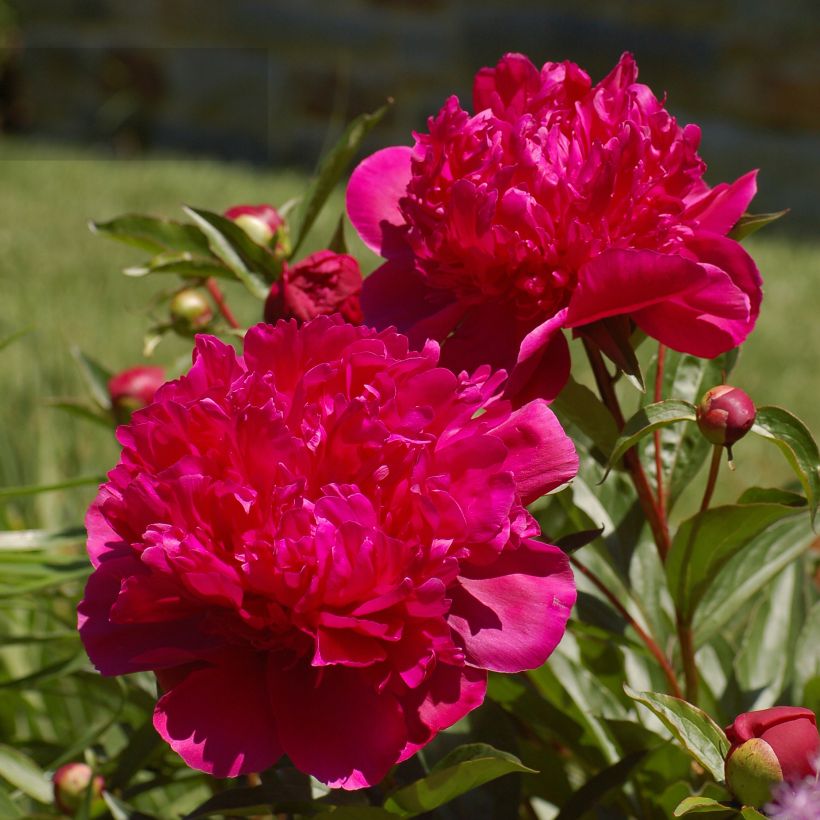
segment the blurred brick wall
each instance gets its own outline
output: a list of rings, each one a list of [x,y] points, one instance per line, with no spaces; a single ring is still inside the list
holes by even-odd
[[[468,100],[471,77],[478,67],[495,62],[505,50],[522,50],[535,61],[573,59],[599,79],[626,49],[636,53],[644,80],[658,92],[668,91],[670,108],[682,119],[705,123],[704,154],[718,176],[741,173],[751,165],[763,165],[763,206],[794,205],[799,221],[820,220],[816,193],[820,186],[820,6],[817,0],[576,0],[546,0],[127,0],[21,0],[23,94],[29,130],[69,140],[112,143],[123,153],[149,147],[189,150],[229,157],[290,164],[311,164],[344,121],[392,96],[397,102],[387,122],[372,137],[371,146],[406,141],[453,91]]]

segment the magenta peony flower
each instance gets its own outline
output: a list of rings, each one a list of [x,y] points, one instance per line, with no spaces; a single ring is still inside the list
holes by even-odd
[[[223,777],[264,770],[286,753],[296,766],[334,787],[353,789],[379,782],[396,762],[404,760],[483,701],[488,670],[513,672],[542,665],[562,637],[576,593],[567,557],[557,548],[534,540],[540,529],[523,505],[572,478],[578,466],[574,447],[543,400],[536,400],[515,411],[499,395],[505,377],[484,367],[470,377],[439,367],[436,342],[411,353],[406,337],[321,317],[299,327],[295,321],[255,326],[245,336],[244,358],[213,337],[198,336],[191,372],[160,389],[154,402],[118,432],[123,454],[88,513],[89,551],[94,567],[78,612],[81,637],[94,664],[106,676],[155,669],[163,692],[155,711],[155,728],[189,765]]]
[[[542,395],[554,395],[564,384],[569,368],[568,348],[560,328],[578,328],[608,317],[626,315],[648,334],[676,350],[711,358],[742,343],[754,325],[761,300],[761,280],[753,261],[738,243],[726,237],[756,192],[755,172],[711,189],[702,179],[705,165],[697,153],[701,133],[696,125],[679,126],[647,86],[637,83],[637,66],[628,53],[604,80],[593,86],[588,75],[573,63],[546,63],[540,71],[523,55],[508,54],[493,68],[482,69],[475,78],[473,116],[453,96],[428,124],[429,133],[415,134],[415,147],[389,147],[365,159],[353,173],[347,192],[348,215],[367,245],[388,259],[364,284],[362,299],[365,322],[379,328],[394,325],[419,346],[427,336],[443,341],[442,363],[457,371],[486,363],[511,370],[510,390],[535,385]]]
[[[285,265],[281,279],[273,283],[265,303],[264,316],[266,322],[272,323],[281,318],[295,318],[301,322],[320,316],[338,312],[348,321],[355,324],[361,323],[360,293],[362,285],[362,274],[358,263],[355,258],[347,254],[339,254],[329,250],[321,250],[310,255],[295,265]]]

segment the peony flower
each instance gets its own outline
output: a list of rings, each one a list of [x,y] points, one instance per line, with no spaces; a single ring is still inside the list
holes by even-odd
[[[488,670],[514,672],[542,665],[562,637],[576,594],[568,559],[559,548],[535,540],[540,528],[523,505],[569,480],[577,471],[576,451],[544,401],[535,400],[514,411],[500,395],[505,376],[483,367],[470,377],[439,367],[435,341],[412,353],[404,335],[347,324],[338,317],[321,317],[299,327],[295,321],[255,326],[245,336],[243,356],[211,336],[198,336],[190,373],[160,389],[154,402],[117,433],[124,451],[87,515],[89,554],[94,565],[79,612],[79,629],[89,656],[105,676],[153,669],[163,692],[154,715],[155,728],[189,765],[222,777],[264,770],[285,753],[297,767],[334,787],[353,789],[380,782],[393,764],[408,757],[483,701]]]
[[[281,279],[273,283],[265,303],[264,316],[266,322],[273,323],[282,318],[295,318],[301,322],[320,316],[340,312],[347,321],[356,324],[361,323],[362,319],[359,297],[362,285],[362,274],[358,263],[352,256],[322,249],[294,265],[285,265]]]
[[[580,329],[612,316],[625,316],[652,337],[674,349],[711,358],[741,343],[754,326],[761,300],[761,278],[750,256],[727,235],[756,192],[755,172],[711,189],[703,180],[705,165],[697,153],[701,131],[693,124],[681,128],[647,86],[637,83],[637,68],[631,55],[625,54],[611,73],[596,86],[575,63],[546,63],[540,71],[524,55],[508,54],[495,67],[480,70],[474,81],[474,115],[464,110],[453,96],[428,123],[428,133],[415,134],[415,147],[387,147],[364,160],[354,171],[347,192],[348,215],[366,244],[388,260],[365,281],[362,297],[364,320],[378,328],[394,325],[418,347],[427,336],[443,342],[442,363],[458,372],[485,363],[512,370],[509,391],[533,385],[542,395],[555,395],[565,383],[570,363],[562,328]]]

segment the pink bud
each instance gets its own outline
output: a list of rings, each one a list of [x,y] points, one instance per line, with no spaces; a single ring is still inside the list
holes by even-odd
[[[714,444],[729,447],[743,437],[753,426],[756,413],[755,405],[745,391],[726,385],[719,385],[706,392],[697,408],[697,419],[698,425],[705,438]]]
[[[137,366],[118,373],[109,380],[108,387],[110,397],[115,418],[121,424],[127,422],[132,412],[151,403],[157,390],[166,380],[163,369],[159,367],[145,366]]]
[[[57,808],[66,815],[73,816],[83,803],[86,792],[93,778],[92,793],[92,804],[96,802],[101,803],[101,795],[104,788],[104,779],[100,776],[94,776],[91,767],[81,762],[72,762],[63,765],[55,773],[53,777],[54,797]]]
[[[261,205],[243,205],[233,207],[224,212],[225,217],[232,220],[244,230],[258,245],[270,245],[278,230],[284,226],[284,220],[278,212],[270,205],[263,204]]]

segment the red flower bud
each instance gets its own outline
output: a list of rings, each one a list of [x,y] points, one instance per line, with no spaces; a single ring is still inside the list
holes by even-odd
[[[57,808],[66,815],[73,816],[82,805],[88,788],[93,779],[92,791],[93,795],[92,804],[93,810],[98,804],[102,810],[104,806],[101,796],[104,786],[104,779],[100,776],[94,776],[91,767],[81,762],[71,762],[60,767],[53,776],[54,797]]]
[[[163,369],[159,367],[145,366],[138,366],[126,370],[116,375],[109,380],[108,389],[115,418],[119,423],[127,422],[132,412],[151,403],[156,391],[166,380]]]
[[[225,211],[224,216],[232,220],[244,230],[258,245],[270,245],[278,230],[284,226],[284,220],[276,210],[270,205],[263,204],[261,205],[248,205],[236,206]]]
[[[807,708],[782,706],[742,714],[725,730],[731,745],[725,764],[727,785],[737,798],[748,805],[759,807],[769,800],[772,786],[781,781],[795,782],[814,774],[813,762],[820,751],[820,738],[814,713]]]
[[[706,392],[697,408],[697,419],[698,425],[705,438],[714,444],[730,447],[750,430],[754,423],[756,412],[755,406],[750,397],[740,389],[725,385],[719,385]]]
[[[170,303],[170,312],[175,329],[184,334],[197,332],[205,328],[210,322],[213,317],[211,305],[206,296],[198,290],[193,288],[187,288],[175,294]]]
[[[321,315],[340,313],[351,324],[361,324],[362,318],[359,297],[362,284],[362,275],[357,261],[351,256],[326,250],[321,250],[309,256],[297,264],[285,267],[281,279],[273,284],[265,304],[264,315],[266,322],[273,323],[281,318],[294,318],[303,322]]]

